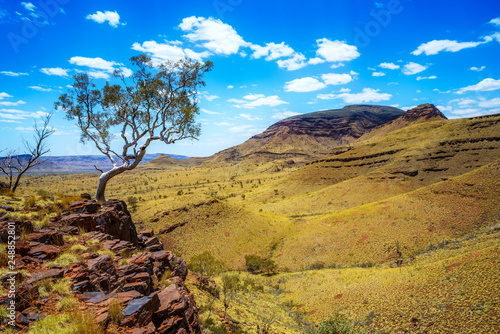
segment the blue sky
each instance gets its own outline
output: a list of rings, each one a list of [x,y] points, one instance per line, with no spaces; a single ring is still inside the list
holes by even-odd
[[[85,72],[92,76],[97,86],[102,86],[116,68],[127,75],[134,69],[129,62],[129,58],[145,51],[157,62],[188,57],[201,61],[214,61],[214,70],[206,75],[207,86],[201,89],[198,121],[203,129],[199,141],[186,141],[167,146],[158,142],[150,146],[149,153],[169,153],[193,156],[207,156],[244,141],[281,119],[298,114],[362,103],[394,106],[405,109],[424,103],[434,103],[448,118],[469,117],[500,112],[500,1],[457,1],[391,0],[369,1],[352,0],[324,1],[199,0],[183,1],[148,0],[140,1],[97,1],[51,0],[24,2],[0,0],[0,148],[22,149],[22,139],[31,138],[33,124],[44,112],[55,112],[51,124],[57,131],[49,140],[52,155],[99,154],[93,146],[81,144],[75,123],[65,119],[62,111],[53,111],[53,102],[70,88],[73,74]]]

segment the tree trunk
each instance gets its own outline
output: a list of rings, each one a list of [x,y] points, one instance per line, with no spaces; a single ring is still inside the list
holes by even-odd
[[[102,202],[106,201],[105,196],[105,192],[106,186],[108,181],[115,176],[120,174],[127,170],[127,168],[123,166],[119,166],[121,167],[116,167],[112,169],[111,170],[101,174],[96,192],[96,201],[100,201]]]

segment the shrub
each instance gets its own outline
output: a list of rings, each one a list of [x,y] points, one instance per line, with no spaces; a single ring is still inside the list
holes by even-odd
[[[61,311],[69,311],[75,309],[78,304],[78,302],[75,298],[71,297],[64,297],[58,302],[56,306],[57,310]]]
[[[109,318],[111,322],[117,325],[119,325],[120,322],[122,318],[123,307],[120,302],[116,299],[113,299],[110,304],[108,308],[108,312]]]
[[[357,332],[352,328],[352,324],[346,316],[336,312],[335,316],[330,316],[318,326],[317,334],[354,334]]]
[[[76,262],[80,261],[80,259],[77,255],[70,253],[64,253],[55,259],[56,260],[46,262],[45,267],[50,267],[54,265],[58,265],[64,268],[67,268],[72,264]]]
[[[246,255],[245,258],[245,265],[248,271],[254,273],[256,273],[264,271],[268,273],[273,273],[276,271],[277,267],[276,263],[271,259],[270,258],[266,259],[261,257],[257,255]]]
[[[83,245],[79,244],[74,244],[76,245],[71,246],[69,250],[71,252],[77,254],[81,254],[86,252],[88,248]]]
[[[24,209],[28,209],[31,208],[36,204],[37,200],[35,196],[29,196],[29,197],[25,199],[23,203]]]

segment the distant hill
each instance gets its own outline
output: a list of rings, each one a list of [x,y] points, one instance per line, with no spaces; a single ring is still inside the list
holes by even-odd
[[[111,168],[112,164],[107,157],[99,155],[78,155],[74,156],[51,156],[44,158],[47,159],[44,163],[34,167],[27,172],[29,174],[57,174],[62,173],[66,174],[77,173],[98,173],[94,166],[96,166],[103,170]],[[142,160],[141,164],[154,160],[160,156],[164,156],[164,154],[158,153],[146,154]],[[188,158],[187,156],[179,155],[167,154],[168,157],[181,161]],[[29,155],[19,155],[22,162],[26,161],[29,157]],[[4,157],[0,157],[0,161],[6,158]]]
[[[245,142],[241,144],[222,151],[214,155],[212,162],[237,162],[246,159],[269,161],[279,158],[308,159],[330,153],[334,148],[351,143],[369,131],[381,125],[394,120],[405,113],[401,110],[393,107],[369,105],[353,105],[342,108],[315,112],[291,117],[275,123],[262,133],[254,136]]]

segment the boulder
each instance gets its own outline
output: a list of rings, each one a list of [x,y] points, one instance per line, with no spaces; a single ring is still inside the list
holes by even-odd
[[[160,305],[160,299],[158,298],[158,294],[155,292],[147,296],[132,300],[123,311],[123,316],[120,323],[121,325],[131,327],[141,327],[147,324],[151,321],[154,312],[156,312]]]
[[[83,200],[85,201],[80,201],[74,202],[69,205],[69,211],[76,214],[76,213],[80,213],[93,214],[97,213],[101,207],[101,205],[95,201],[87,200]]]
[[[131,216],[127,209],[126,205],[123,201],[115,200],[105,201],[102,207],[102,212],[101,212],[93,216],[97,224],[97,230],[104,233],[111,235],[115,238],[131,242],[137,247],[138,241],[137,231],[134,224],[132,221]]]
[[[32,233],[30,236],[30,240],[34,242],[37,242],[50,245],[63,246],[64,244],[63,234],[58,231],[52,230],[40,230],[36,233]]]
[[[175,284],[170,285],[161,291],[158,295],[160,302],[160,306],[157,311],[153,314],[153,322],[158,333],[162,334],[173,333],[200,333],[200,327],[196,304],[193,296],[187,289],[179,278],[174,278]]]
[[[60,248],[56,246],[43,244],[36,242],[31,242],[30,244],[31,248],[27,255],[28,256],[40,259],[45,261],[55,259],[61,252]]]
[[[91,214],[78,213],[80,214],[71,214],[61,218],[60,223],[64,226],[72,226],[83,229],[87,232],[96,230],[96,221],[94,220],[94,216]]]

